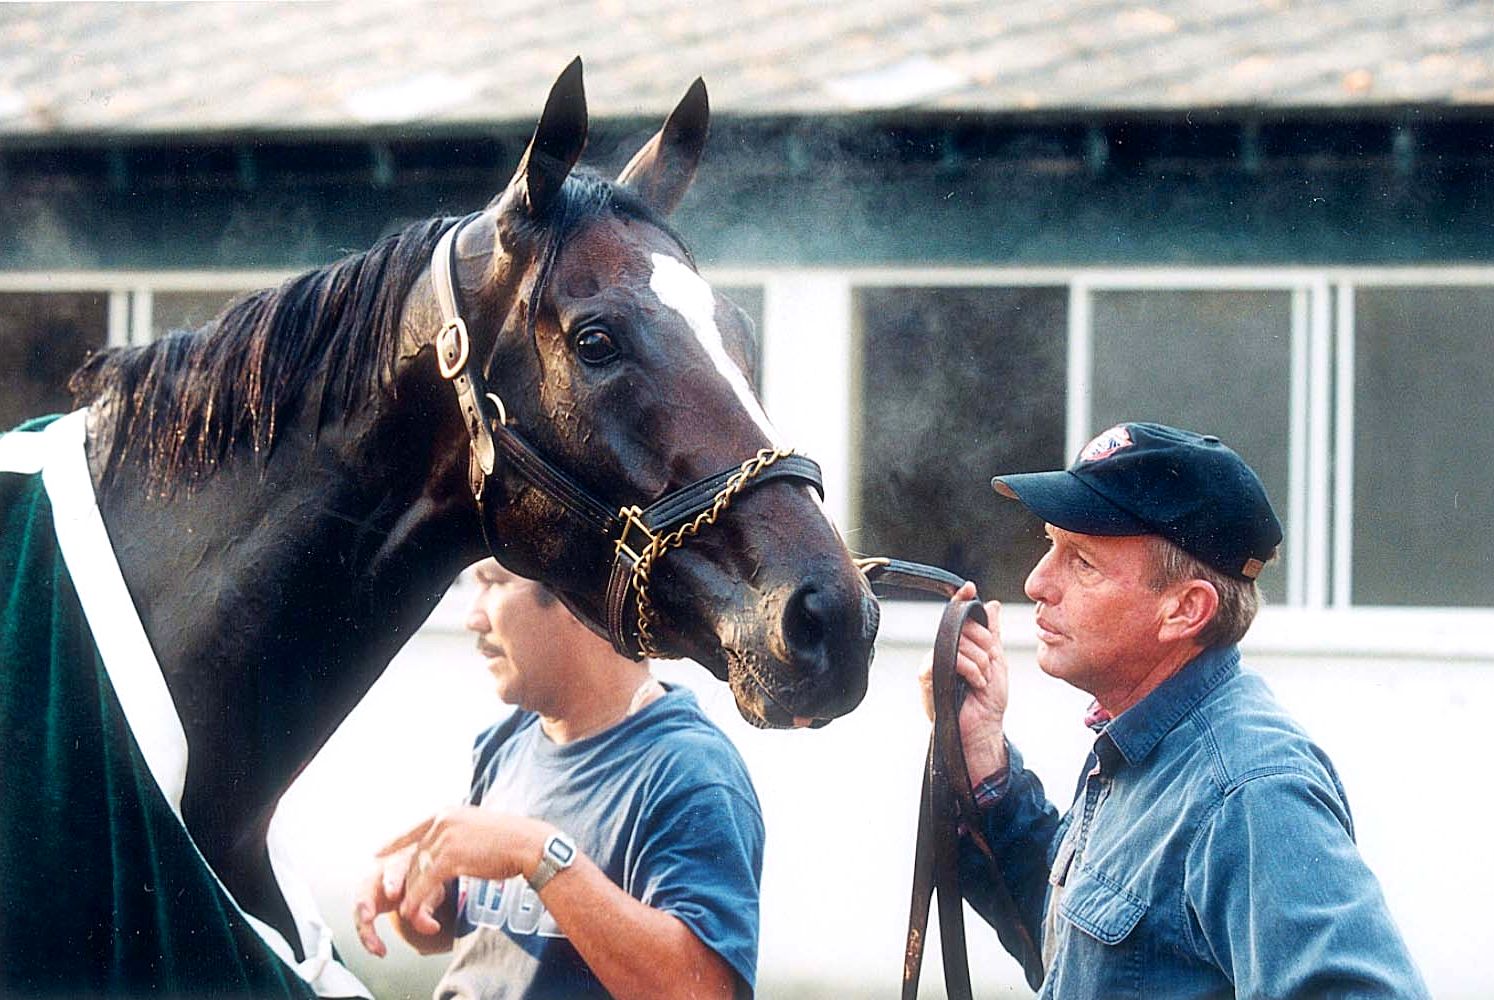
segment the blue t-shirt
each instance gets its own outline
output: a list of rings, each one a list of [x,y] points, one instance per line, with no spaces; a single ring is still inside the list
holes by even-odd
[[[754,984],[758,942],[759,894],[764,834],[760,808],[747,771],[734,745],[702,712],[692,692],[670,687],[665,695],[602,734],[559,746],[546,737],[532,712],[489,729],[477,741],[472,803],[503,812],[543,819],[567,833],[616,885],[647,905],[676,916],[736,971],[750,989]],[[499,882],[464,877],[459,880],[453,961],[436,989],[435,998],[606,997],[605,991],[521,875]]]

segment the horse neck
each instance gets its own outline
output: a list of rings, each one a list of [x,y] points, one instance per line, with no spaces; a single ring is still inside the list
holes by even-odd
[[[126,468],[100,503],[121,566],[182,718],[191,753],[183,815],[211,857],[215,839],[226,845],[263,825],[281,794],[423,621],[461,567],[476,558],[477,525],[465,484],[465,437],[451,403],[416,383],[336,425],[314,428],[306,416],[283,428],[267,460],[240,449],[194,490],[179,490],[169,501],[151,498]],[[420,413],[443,414],[441,427],[421,423]]]

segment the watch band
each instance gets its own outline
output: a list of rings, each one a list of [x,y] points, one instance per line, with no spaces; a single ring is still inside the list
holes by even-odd
[[[526,880],[536,893],[543,889],[559,872],[571,866],[578,852],[574,841],[564,833],[558,832],[548,837],[542,848],[540,859],[532,875]]]

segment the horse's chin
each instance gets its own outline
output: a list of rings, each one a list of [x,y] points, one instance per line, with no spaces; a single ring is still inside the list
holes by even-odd
[[[728,670],[727,680],[740,715],[751,725],[760,729],[784,729],[821,728],[833,720],[826,718],[799,716],[778,701],[757,676],[734,663]]]

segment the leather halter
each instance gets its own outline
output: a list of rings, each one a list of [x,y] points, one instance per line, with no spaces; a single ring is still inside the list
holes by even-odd
[[[613,551],[606,595],[606,621],[587,623],[610,640],[617,652],[635,659],[667,655],[654,644],[648,588],[651,570],[665,553],[682,545],[717,518],[739,494],[779,478],[811,486],[824,498],[821,470],[815,461],[786,449],[764,449],[740,464],[668,493],[642,506],[636,503],[610,506],[553,463],[520,435],[500,397],[487,389],[460,307],[460,288],[456,276],[456,238],[463,227],[483,213],[474,213],[457,222],[442,235],[431,256],[431,280],[444,323],[434,340],[440,375],[452,385],[470,438],[469,482],[488,549],[495,557],[500,549],[492,535],[486,510],[499,452],[514,473],[594,529],[599,541]]]
[[[972,996],[964,927],[959,857],[961,835],[967,837],[987,861],[1000,941],[1021,961],[1029,985],[1036,991],[1042,985],[1043,971],[1039,950],[1024,923],[987,840],[974,802],[957,717],[967,689],[956,671],[960,634],[965,622],[972,618],[986,624],[985,608],[977,601],[964,601],[947,605],[936,636],[932,662],[934,717],[921,792],[912,894],[903,970],[901,1000],[916,999],[932,899],[936,891],[946,994],[953,1000],[969,1000]],[[880,558],[858,561],[873,586],[923,591],[951,598],[962,583],[960,578],[936,567]]]

